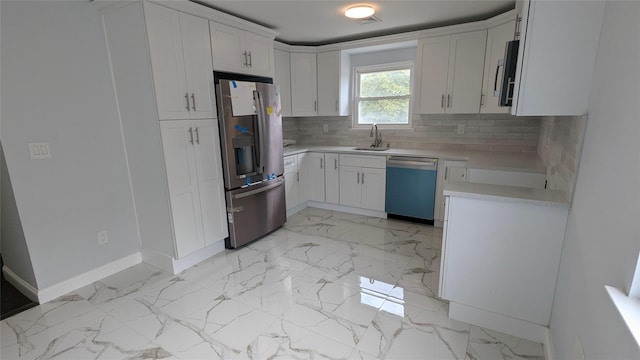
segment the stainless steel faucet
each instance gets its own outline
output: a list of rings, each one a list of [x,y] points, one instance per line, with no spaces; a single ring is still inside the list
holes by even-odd
[[[371,132],[370,133],[370,137],[374,137],[374,141],[372,145],[370,146],[375,148],[380,147],[380,146],[382,142],[382,136],[378,129],[377,125],[375,122],[372,126]]]

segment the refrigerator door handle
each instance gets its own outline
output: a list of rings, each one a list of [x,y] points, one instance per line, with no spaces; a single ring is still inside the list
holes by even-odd
[[[233,195],[233,199],[240,199],[260,193],[267,191],[280,186],[284,185],[284,181],[278,181],[278,182],[262,187],[261,188],[245,192],[238,194]]]
[[[254,91],[253,94],[257,109],[258,134],[259,148],[259,166],[258,173],[262,174],[264,171],[265,144],[265,116],[263,103],[261,95],[258,91]]]

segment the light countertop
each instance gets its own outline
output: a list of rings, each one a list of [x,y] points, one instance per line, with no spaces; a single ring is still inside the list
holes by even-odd
[[[284,148],[284,156],[307,152],[343,153],[367,155],[388,156],[398,156],[430,157],[442,160],[458,160],[467,162],[467,168],[473,168],[512,171],[540,173],[546,173],[546,169],[536,153],[485,152],[479,151],[457,151],[423,150],[397,149],[393,148],[385,151],[354,150],[354,147],[334,146],[311,146],[297,145]]]
[[[452,182],[444,186],[444,196],[478,199],[483,199],[508,202],[527,202],[534,205],[569,208],[569,203],[561,191],[556,190],[540,189],[510,186],[474,183],[462,182]]]

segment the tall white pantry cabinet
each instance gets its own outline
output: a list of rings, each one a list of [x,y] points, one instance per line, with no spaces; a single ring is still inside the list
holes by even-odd
[[[139,1],[122,5],[103,6],[102,12],[114,83],[122,124],[140,234],[143,260],[169,271],[176,273],[222,250],[228,233],[226,217],[220,149],[213,82],[213,70],[208,20],[146,1]]]

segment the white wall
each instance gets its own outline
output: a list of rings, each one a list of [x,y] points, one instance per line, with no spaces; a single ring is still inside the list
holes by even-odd
[[[571,359],[576,336],[580,338],[587,359],[640,359],[640,350],[626,329],[603,288],[605,284],[628,289],[640,246],[640,130],[640,1],[609,1],[606,6],[589,109],[589,115],[573,203],[567,227],[550,328],[556,359]]]
[[[139,251],[139,241],[120,127],[103,31],[99,13],[91,3],[82,1],[1,1],[1,110],[3,142],[6,160],[38,287],[42,289]],[[28,142],[50,142],[52,158],[47,160],[29,160],[27,146]],[[110,242],[105,246],[98,246],[95,232],[107,229]]]
[[[16,275],[35,288],[37,288],[37,285],[25,239],[21,221],[18,213],[9,175],[6,168],[6,164],[1,144],[0,145],[0,192],[2,196],[0,200],[0,218],[3,225],[0,232],[0,244],[2,244],[2,256],[4,264]]]

